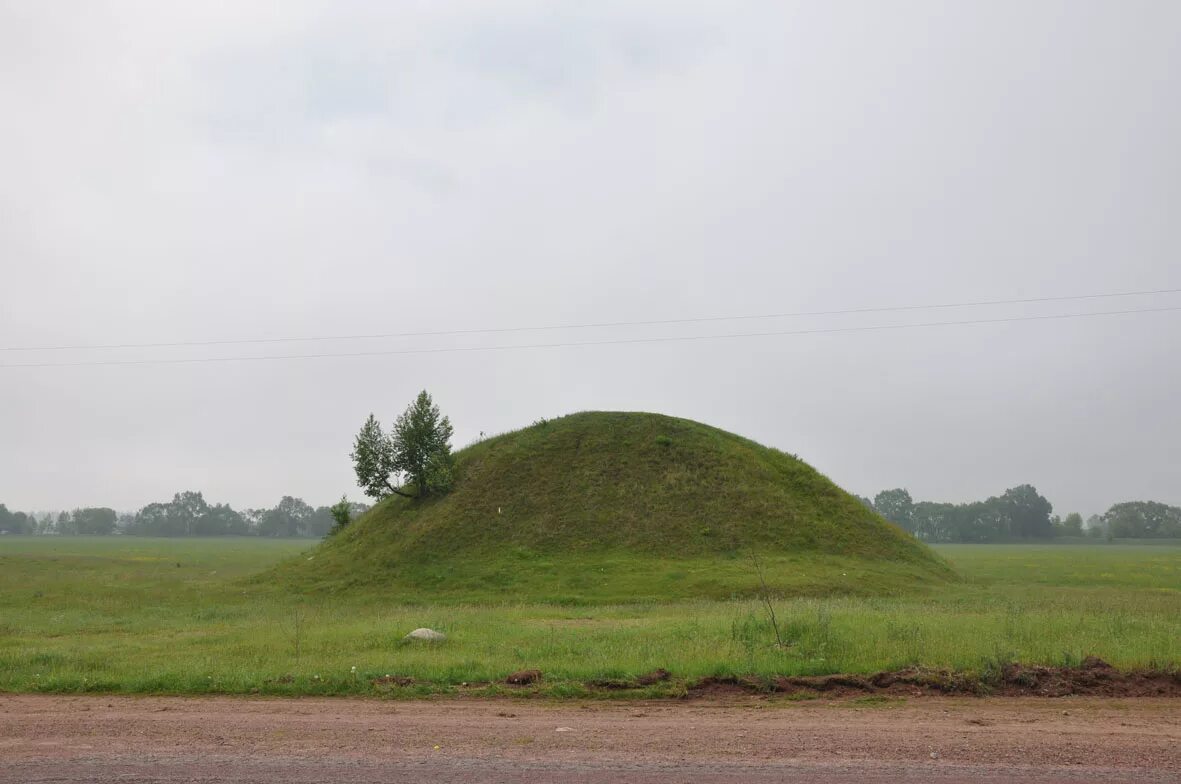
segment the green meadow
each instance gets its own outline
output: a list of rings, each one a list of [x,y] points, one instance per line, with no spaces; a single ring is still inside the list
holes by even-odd
[[[0,539],[0,690],[11,692],[350,694],[410,695],[474,690],[487,694],[508,689],[494,684],[518,669],[537,668],[546,676],[538,691],[555,696],[583,696],[587,680],[632,677],[664,667],[674,679],[641,694],[676,693],[685,683],[707,675],[867,673],[916,665],[978,673],[1002,660],[1063,666],[1095,654],[1120,669],[1176,667],[1181,663],[1181,546],[1176,544],[960,545],[934,548],[959,578],[885,592],[865,591],[840,560],[829,561],[831,592],[791,595],[800,564],[769,556],[762,564],[786,647],[778,647],[764,605],[756,598],[623,602],[615,579],[603,582],[603,602],[595,601],[596,579],[583,583],[580,602],[521,602],[489,585],[466,600],[431,600],[429,590],[410,596],[388,595],[379,587],[334,594],[284,592],[256,576],[314,546],[307,540],[7,536]],[[741,558],[704,558],[679,566],[683,570],[752,570]],[[449,638],[440,644],[403,643],[401,637],[419,625],[443,630]],[[615,564],[621,573],[646,567],[643,559]],[[414,680],[409,686],[373,682],[387,675]],[[577,555],[553,568],[578,571]]]

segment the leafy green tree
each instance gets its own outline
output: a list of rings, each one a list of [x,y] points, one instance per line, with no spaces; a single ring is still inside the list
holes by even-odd
[[[115,510],[108,508],[83,508],[74,510],[72,514],[72,529],[73,533],[84,535],[109,535],[115,531],[117,516]]]
[[[333,531],[338,531],[343,529],[351,522],[352,510],[351,505],[346,496],[342,496],[341,500],[329,508],[334,524]]]
[[[415,498],[422,498],[444,491],[451,486],[453,463],[450,448],[453,429],[448,418],[442,414],[424,389],[397,419],[390,433],[386,435],[372,413],[356,437],[352,457],[359,485],[371,498],[380,499],[392,494]],[[413,487],[414,493],[404,492],[403,486]]]
[[[307,526],[316,511],[301,499],[288,496],[284,496],[276,507],[264,513],[259,525],[259,535],[295,537],[307,534]]]
[[[154,502],[146,505],[136,513],[133,523],[128,529],[128,533],[150,536],[172,535],[168,528],[169,511],[167,503]]]
[[[951,513],[951,539],[955,541],[980,543],[1005,539],[1009,534],[1010,522],[1003,509],[992,498],[987,501],[967,503],[954,506]]]
[[[314,508],[312,514],[304,521],[303,528],[303,535],[314,538],[321,538],[329,534],[334,529],[334,521],[332,517],[330,506],[320,506]]]
[[[914,531],[914,502],[909,492],[902,488],[880,491],[873,500],[873,506],[879,514],[904,529],[910,531]]]
[[[1083,520],[1080,514],[1075,511],[1066,515],[1061,524],[1061,533],[1065,536],[1078,537],[1083,535]]]
[[[4,504],[0,504],[0,533],[15,534],[32,533],[32,526],[29,525],[29,516],[22,512],[10,512]]]
[[[996,503],[1001,511],[1007,516],[1009,523],[1009,533],[1013,536],[1024,538],[1050,538],[1053,534],[1053,528],[1050,519],[1052,504],[1039,494],[1034,486],[1026,484],[1006,490],[999,498],[988,500]]]
[[[247,527],[249,533],[253,535],[260,535],[259,527],[264,515],[267,510],[263,509],[246,508],[240,513]]]
[[[192,536],[197,532],[200,519],[209,513],[209,506],[203,497],[203,493],[194,491],[185,491],[174,495],[172,502],[168,506],[169,527],[171,535]]]
[[[407,495],[391,484],[390,480],[395,471],[395,459],[392,441],[383,431],[375,416],[371,413],[356,436],[351,456],[359,485],[369,497],[379,500],[390,494]]]
[[[226,504],[215,504],[196,520],[194,526],[194,535],[205,536],[244,535],[250,532],[242,515]]]
[[[117,530],[123,533],[131,533],[135,523],[135,514],[125,512],[119,514],[117,522]]]
[[[925,541],[932,542],[941,542],[954,541],[953,517],[956,509],[954,504],[922,501],[914,505],[912,520],[916,536]]]
[[[450,487],[452,480],[452,461],[450,446],[453,430],[448,418],[440,415],[440,410],[424,389],[395,423],[391,437],[395,459],[395,469],[405,474],[420,498],[435,492],[442,492]]]

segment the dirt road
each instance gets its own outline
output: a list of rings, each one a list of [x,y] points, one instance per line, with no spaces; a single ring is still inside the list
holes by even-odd
[[[611,782],[818,782],[822,784],[909,782],[1181,782],[1181,700],[920,698],[904,703],[726,701],[722,702],[550,704],[521,701],[393,701],[333,699],[144,698],[0,696],[0,782],[283,782],[558,782],[576,784]]]

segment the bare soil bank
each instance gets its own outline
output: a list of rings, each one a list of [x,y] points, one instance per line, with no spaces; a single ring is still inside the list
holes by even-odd
[[[1013,662],[998,665],[994,672],[981,674],[917,668],[866,675],[839,674],[820,676],[765,677],[754,676],[707,677],[696,681],[680,682],[667,670],[659,669],[632,679],[596,679],[583,684],[590,693],[611,692],[621,694],[663,684],[673,686],[672,695],[711,698],[750,694],[781,694],[799,698],[871,695],[916,697],[938,695],[1062,697],[1069,696],[1140,697],[1181,697],[1181,669],[1132,671],[1119,671],[1097,657],[1088,657],[1077,667],[1028,666]],[[512,673],[500,685],[538,689],[545,685],[545,674],[535,668]],[[374,686],[387,691],[392,687],[431,686],[410,676],[387,675],[372,680]],[[463,685],[463,693],[480,697],[493,684],[478,682]],[[669,696],[649,691],[638,696]],[[522,689],[524,697],[530,691]]]
[[[717,695],[729,692],[766,692],[801,695],[816,694],[843,696],[870,694],[919,696],[937,694],[970,694],[974,695],[1060,697],[1075,695],[1117,697],[1181,697],[1181,670],[1161,670],[1121,672],[1096,657],[1088,657],[1077,667],[1026,666],[1016,663],[1005,663],[984,677],[940,670],[916,669],[879,673],[871,676],[837,675],[806,677],[750,678],[707,678],[689,687],[690,695]]]
[[[1181,703],[1173,699],[1118,700],[1078,697],[1059,699],[940,697],[868,705],[857,700],[792,702],[779,698],[571,704],[532,701],[451,699],[413,702],[345,699],[173,698],[0,696],[0,781],[247,781],[270,782],[403,780],[564,782],[781,781],[852,782],[902,781],[1171,782],[1181,781]]]

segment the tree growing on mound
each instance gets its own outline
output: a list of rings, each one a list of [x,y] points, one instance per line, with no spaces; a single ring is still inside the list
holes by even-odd
[[[342,496],[341,500],[328,509],[334,522],[333,528],[331,532],[336,532],[346,527],[351,521],[352,506],[346,496]]]
[[[449,445],[453,430],[448,418],[442,415],[425,389],[397,419],[390,433],[385,434],[373,413],[369,416],[356,437],[352,457],[359,485],[369,497],[380,499],[393,494],[406,497],[421,498],[444,491],[451,486],[453,461]],[[414,493],[405,492],[399,485],[414,488]]]

